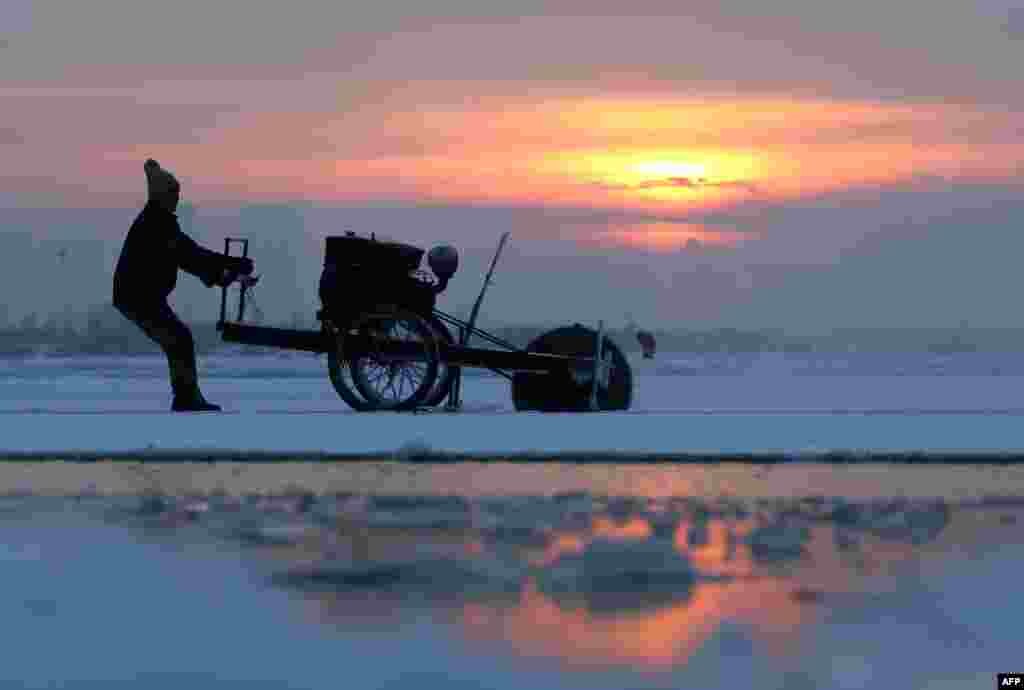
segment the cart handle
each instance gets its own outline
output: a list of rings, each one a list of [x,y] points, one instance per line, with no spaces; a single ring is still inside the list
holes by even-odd
[[[224,249],[223,255],[226,257],[231,257],[231,246],[236,243],[242,245],[242,258],[247,258],[248,252],[249,240],[242,238],[225,238]],[[221,288],[222,293],[221,297],[220,316],[217,325],[217,330],[223,330],[223,325],[226,321],[227,299],[227,295],[228,285],[222,285]],[[241,323],[244,319],[245,295],[245,288],[240,291],[237,322]]]

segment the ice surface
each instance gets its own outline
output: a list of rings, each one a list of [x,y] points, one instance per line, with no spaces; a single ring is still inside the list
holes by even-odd
[[[171,450],[250,450],[272,452],[389,453],[413,446],[425,450],[472,453],[572,452],[729,453],[825,451],[1017,451],[1024,448],[1024,354],[915,355],[666,354],[653,361],[633,359],[636,382],[633,410],[623,413],[545,415],[513,412],[508,382],[486,372],[470,370],[464,382],[464,411],[458,414],[355,414],[339,400],[327,379],[325,358],[302,353],[283,352],[264,356],[220,355],[200,358],[202,384],[208,398],[225,406],[225,415],[171,415],[165,360],[159,357],[42,357],[0,360],[0,451],[33,452]]]
[[[529,688],[607,690],[626,688],[864,688],[982,688],[1019,653],[1019,613],[1005,602],[1019,589],[1022,505],[987,505],[929,500],[849,501],[843,498],[740,501],[683,496],[656,500],[583,494],[494,498],[340,495],[87,497],[74,501],[25,496],[0,500],[0,560],[6,585],[0,594],[4,663],[0,665],[0,686],[26,688],[357,688]],[[705,539],[687,537],[700,527]]]

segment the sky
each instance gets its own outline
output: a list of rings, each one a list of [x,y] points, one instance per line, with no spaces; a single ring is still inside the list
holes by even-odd
[[[273,240],[278,283],[266,296],[279,311],[305,308],[314,295],[323,237],[338,228],[383,234],[425,246],[447,241],[463,251],[465,270],[451,287],[453,303],[470,302],[499,233],[514,231],[500,288],[489,305],[509,321],[633,319],[663,327],[708,324],[815,331],[844,326],[1020,326],[1015,268],[1024,228],[1024,106],[1024,4],[1019,0],[864,0],[858,3],[787,0],[770,3],[567,0],[559,3],[435,0],[415,4],[382,0],[367,5],[303,0],[180,0],[176,2],[8,0],[0,28],[0,234],[29,233],[36,256],[15,266],[34,273],[54,263],[39,254],[46,242],[96,241],[91,264],[62,265],[52,285],[76,276],[75,307],[105,298],[119,241],[145,197],[142,161],[153,156],[183,180],[183,197],[196,206],[195,237],[218,245],[230,228]],[[45,308],[68,298],[42,290],[7,309]],[[213,300],[190,284],[180,298],[192,306]],[[283,206],[295,210],[301,220],[273,227]],[[293,269],[287,270],[287,245],[295,246]]]

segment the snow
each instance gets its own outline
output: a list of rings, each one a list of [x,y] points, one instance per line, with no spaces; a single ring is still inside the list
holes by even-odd
[[[165,361],[159,357],[97,357],[12,359],[0,361],[0,453],[37,453],[165,451],[251,451],[280,453],[379,454],[417,447],[421,450],[474,454],[563,453],[723,454],[824,452],[1015,452],[1024,448],[1024,355],[680,355],[666,354],[653,361],[633,359],[636,382],[633,409],[625,413],[551,414],[513,412],[508,382],[485,372],[470,371],[463,385],[464,410],[459,413],[354,413],[340,401],[327,379],[325,358],[301,353],[282,352],[265,356],[201,356],[201,383],[208,398],[225,406],[226,414],[171,415]]]

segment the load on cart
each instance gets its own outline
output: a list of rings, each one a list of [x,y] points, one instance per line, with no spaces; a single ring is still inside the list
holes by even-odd
[[[227,287],[223,287],[218,327],[225,342],[327,353],[329,379],[341,399],[356,411],[411,410],[441,406],[452,411],[461,408],[461,371],[466,367],[488,369],[510,380],[515,409],[554,412],[627,410],[631,405],[633,384],[631,368],[619,347],[604,333],[602,324],[595,330],[576,324],[550,330],[522,349],[476,327],[476,318],[509,233],[503,235],[467,322],[435,308],[437,301],[458,269],[458,253],[453,247],[442,245],[427,252],[415,246],[349,234],[326,238],[324,267],[319,281],[320,330],[276,328],[245,323],[245,300],[254,280],[240,282],[237,320],[227,320]],[[248,240],[230,238],[225,241],[224,255],[230,256],[233,244],[241,244],[243,258],[248,255]],[[492,347],[474,347],[469,344],[474,337]],[[431,273],[420,268],[425,254]]]

